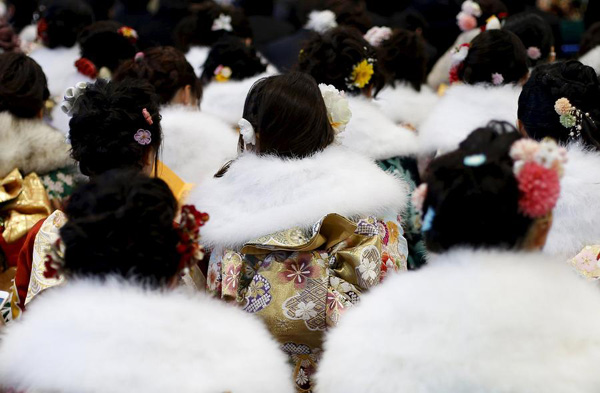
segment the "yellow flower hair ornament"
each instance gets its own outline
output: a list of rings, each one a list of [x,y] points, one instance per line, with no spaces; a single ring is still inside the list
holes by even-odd
[[[220,65],[214,70],[215,80],[218,82],[228,82],[232,75],[232,71],[230,67]]]
[[[352,90],[356,88],[361,89],[368,85],[370,82],[374,73],[374,66],[375,60],[371,58],[362,60],[362,61],[354,66],[351,74],[347,80],[346,80],[348,88]]]

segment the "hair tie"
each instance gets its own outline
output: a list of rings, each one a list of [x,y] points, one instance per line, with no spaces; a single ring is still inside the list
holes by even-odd
[[[147,109],[143,107],[142,114],[145,120],[148,124],[149,125],[153,125],[154,122],[151,115]]]

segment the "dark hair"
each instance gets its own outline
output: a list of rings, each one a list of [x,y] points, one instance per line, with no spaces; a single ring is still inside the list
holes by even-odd
[[[174,37],[176,46],[186,54],[192,46],[211,46],[222,37],[228,35],[234,35],[245,38],[252,38],[253,36],[249,22],[241,10],[234,8],[224,7],[210,1],[193,8],[197,11],[192,15],[186,17],[175,27]],[[221,14],[231,17],[231,26],[233,31],[219,30],[212,31],[213,23],[218,19]]]
[[[180,51],[172,47],[154,47],[143,52],[143,55],[127,60],[115,71],[112,80],[118,82],[128,78],[147,80],[155,89],[160,98],[160,104],[163,105],[170,103],[179,89],[189,85],[194,96],[199,100],[202,98],[202,86],[192,67]]]
[[[93,12],[90,6],[85,2],[77,0],[53,0],[44,13],[43,18],[46,24],[47,28],[44,34],[42,34],[44,45],[50,48],[63,47],[71,47],[76,44],[78,36],[82,30],[93,22]]]
[[[66,207],[67,222],[60,230],[61,239],[65,246],[64,265],[63,271],[68,276],[104,278],[115,275],[135,280],[154,287],[165,286],[178,272],[180,257],[176,250],[179,239],[173,224],[177,211],[177,202],[166,183],[159,179],[146,177],[134,171],[109,171],[76,190],[72,195]]]
[[[263,73],[266,69],[266,65],[262,62],[253,45],[248,45],[243,41],[237,37],[231,36],[227,36],[220,39],[211,49],[204,65],[202,76],[201,78],[203,83],[209,83],[214,77],[214,70],[221,65],[229,67],[232,71],[231,79],[236,80],[240,80]]]
[[[470,49],[467,56],[458,72],[458,78],[468,84],[487,83],[492,83],[492,74],[497,73],[502,75],[505,84],[513,83],[517,83],[527,76],[529,71],[526,51],[523,44],[517,36],[511,32],[499,30],[488,30],[480,34],[472,41]]]
[[[363,0],[331,0],[326,1],[325,8],[334,12],[336,16],[336,21],[338,25],[356,28],[364,34],[372,27],[372,22],[371,18],[367,12],[366,2]]]
[[[38,0],[6,0],[5,3],[9,11],[11,8],[15,11],[9,23],[15,28],[16,33],[20,33],[22,29],[30,25],[33,19],[33,16],[38,7]]]
[[[554,43],[554,39],[552,29],[549,23],[539,15],[530,12],[526,12],[509,17],[503,27],[504,30],[512,32],[520,38],[526,49],[534,47],[540,50],[541,58],[535,59],[528,56],[529,64],[533,67],[539,64],[548,63]]]
[[[396,29],[389,39],[382,42],[380,46],[377,48],[379,65],[385,74],[389,84],[395,87],[396,81],[407,82],[416,90],[420,92],[421,86],[425,81],[427,76],[427,66],[428,56],[426,52],[425,42],[421,35],[402,29]]]
[[[428,190],[423,211],[428,212],[431,208],[434,215],[430,230],[425,231],[425,239],[428,250],[434,252],[441,252],[460,246],[483,248],[489,247],[514,248],[521,246],[527,235],[533,221],[520,213],[519,208],[520,191],[513,170],[514,163],[509,154],[512,144],[521,138],[517,131],[507,123],[492,122],[486,127],[477,129],[463,142],[457,150],[436,159],[429,166],[424,177]],[[465,156],[484,154],[486,161],[481,166],[468,166],[464,164]]]
[[[294,72],[262,79],[251,88],[246,99],[243,117],[251,123],[258,135],[258,150],[264,154],[275,154],[282,157],[292,158],[296,157],[300,158],[309,156],[323,149],[332,143],[334,139],[334,132],[329,122],[326,108],[319,87],[313,78],[306,74]]]
[[[94,23],[83,30],[79,38],[81,49],[81,57],[90,60],[95,66],[99,70],[104,67],[108,68],[113,73],[123,61],[133,58],[136,52],[136,44],[118,32],[124,25],[111,21],[102,21]]]
[[[46,100],[49,98],[49,93],[46,76],[39,65],[31,58],[21,53],[4,53],[0,55],[0,112],[8,111],[15,116],[21,118],[35,118],[43,108]]]
[[[362,90],[375,87],[375,95],[385,85],[385,79],[376,61],[373,65],[374,73],[368,85],[361,89],[349,85],[348,79],[356,65],[367,59],[376,60],[376,51],[363,37],[359,31],[352,28],[338,27],[320,35],[314,35],[303,48],[300,54],[297,69],[313,76],[318,83],[330,84],[341,90],[356,94],[360,94]]]
[[[560,122],[560,117],[556,112],[554,108],[556,101],[561,98],[567,98],[573,105],[584,113],[589,113],[592,120],[584,116],[581,133],[582,140],[589,146],[600,150],[600,132],[598,128],[600,124],[600,82],[593,68],[586,66],[575,60],[564,62],[559,62],[552,64],[542,65],[534,69],[528,81],[524,86],[519,99],[518,117],[530,137],[539,140],[550,137],[560,142],[565,143],[569,141],[569,130],[563,127]]]
[[[592,24],[582,37],[579,54],[579,58],[584,55],[596,47],[600,46],[600,22],[595,22],[597,23]]]
[[[20,41],[18,36],[13,29],[14,28],[10,25],[5,17],[0,17],[0,51],[3,52],[12,52],[10,51],[20,52]]]
[[[139,170],[143,169],[145,157],[152,151],[158,155],[162,140],[158,100],[153,87],[144,81],[128,80],[118,83],[99,79],[93,84],[89,84],[83,95],[76,102],[75,114],[70,122],[69,138],[72,146],[72,156],[79,164],[81,172],[88,176],[96,176],[109,170],[119,168],[133,168]],[[133,138],[139,129],[151,131],[151,142],[145,146],[140,144]],[[152,116],[153,124],[149,125],[142,113],[145,107]]]

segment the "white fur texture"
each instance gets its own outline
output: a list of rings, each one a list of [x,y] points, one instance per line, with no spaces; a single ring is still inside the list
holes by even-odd
[[[384,114],[382,110],[371,100],[363,97],[349,96],[348,99],[352,117],[345,131],[339,135],[340,140],[343,145],[364,155],[377,160],[387,159],[399,156],[417,155],[419,151],[418,138],[416,132],[398,125]]]
[[[449,84],[449,74],[452,66],[454,50],[463,44],[471,42],[481,32],[480,28],[467,31],[463,32],[459,35],[454,43],[438,60],[428,76],[427,83],[432,89],[437,90],[441,84]]]
[[[104,283],[78,280],[48,291],[28,307],[27,313],[18,321],[5,330],[0,346],[0,385],[12,386],[19,390],[69,393],[192,392],[196,393],[233,392],[293,392],[290,369],[285,356],[259,319],[228,304],[197,294],[152,291],[114,281]]]
[[[202,75],[204,64],[207,58],[210,51],[210,47],[198,46],[194,46],[187,52],[185,56],[187,60],[193,67],[198,77]]]
[[[252,239],[296,226],[309,228],[326,214],[335,213],[348,217],[372,215],[379,216],[390,214],[396,215],[405,209],[408,197],[407,185],[402,181],[383,171],[367,158],[338,146],[332,146],[309,158],[292,160],[271,156],[258,156],[252,153],[243,154],[233,163],[223,178],[211,178],[190,194],[190,202],[210,215],[210,220],[202,229],[202,239],[208,246],[238,247]]]
[[[418,92],[408,84],[399,84],[394,87],[387,87],[379,93],[375,101],[384,114],[393,121],[397,123],[408,123],[418,128],[429,115],[435,105],[438,101],[439,97],[431,88],[426,85],[421,86],[421,91]]]
[[[162,155],[163,162],[186,182],[200,184],[208,178],[212,177],[224,164],[237,156],[238,133],[232,127],[209,114],[179,106],[161,108],[162,119],[161,123],[164,136]]]
[[[569,153],[569,160],[565,166],[565,174],[561,182],[561,194],[554,212],[554,221],[546,244],[545,251],[554,254],[560,255],[566,258],[572,258],[586,246],[600,244],[600,209],[598,205],[600,198],[600,153],[587,150],[577,143],[567,146]]]
[[[489,121],[494,120],[505,121],[516,127],[517,123],[518,99],[522,88],[509,85],[495,87],[490,85],[454,85],[446,91],[445,95],[433,109],[430,116],[423,124],[419,131],[419,138],[422,150],[430,152],[454,150],[471,132],[480,127],[486,126]]]
[[[212,82],[205,87],[204,90],[201,108],[204,112],[208,113],[232,125],[236,125],[243,115],[243,111],[247,94],[253,85],[260,79],[270,76],[270,73],[266,72],[240,81],[232,80],[222,83],[216,82]]]
[[[600,74],[600,46],[598,46],[593,49],[580,58],[579,61],[585,65],[592,67],[596,72],[599,76]]]
[[[536,254],[461,250],[432,258],[427,266],[420,271],[394,276],[364,296],[357,308],[348,311],[338,326],[326,337],[325,350],[316,378],[318,393],[392,393],[400,392],[423,393],[523,393],[527,392],[564,393],[596,393],[600,384],[600,339],[597,333],[600,329],[600,293],[596,286],[580,279],[563,261]]]
[[[39,120],[18,119],[7,112],[1,112],[0,117],[0,145],[2,150],[0,156],[0,177],[3,177],[15,168],[19,168],[25,174],[33,172],[42,175],[73,163],[70,157],[70,146],[66,143],[64,135]]]

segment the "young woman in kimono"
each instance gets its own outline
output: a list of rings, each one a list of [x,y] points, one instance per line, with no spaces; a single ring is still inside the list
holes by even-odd
[[[37,221],[48,216],[71,191],[75,181],[73,174],[75,170],[73,160],[68,156],[70,147],[61,133],[44,123],[42,119],[46,101],[49,96],[46,77],[38,64],[26,55],[17,53],[2,53],[0,57],[0,145],[2,149],[0,156],[0,226],[0,269],[6,266],[16,266],[19,251],[28,233]]]
[[[90,391],[117,392],[221,392],[262,391],[276,393],[292,393],[294,388],[288,376],[290,368],[276,342],[260,322],[242,311],[198,293],[172,290],[183,271],[203,255],[198,229],[207,217],[190,206],[184,206],[179,222],[174,225],[179,210],[177,202],[166,183],[133,170],[107,172],[76,191],[66,209],[67,222],[60,230],[60,241],[53,246],[47,273],[67,276],[67,282],[62,286],[50,289],[40,296],[20,321],[5,328],[0,346],[0,390],[27,392],[51,391],[56,392]]]
[[[363,292],[379,283],[387,273],[406,270],[407,246],[397,219],[407,206],[408,188],[403,181],[383,171],[372,161],[336,143],[336,133],[343,130],[348,120],[347,102],[330,87],[318,86],[311,76],[300,72],[262,79],[249,92],[240,125],[242,134],[240,142],[245,151],[218,174],[190,195],[190,200],[202,206],[212,217],[203,230],[203,242],[212,250],[207,277],[208,291],[218,298],[235,303],[263,320],[291,359],[294,369],[293,377],[298,391],[311,391],[311,374],[317,367],[324,331],[336,325],[343,312],[358,302]]]
[[[558,141],[566,147],[569,153],[569,161],[565,167],[565,174],[562,184],[562,192],[555,211],[553,228],[550,232],[545,251],[570,259],[585,247],[600,244],[600,228],[597,224],[600,219],[600,210],[596,208],[600,195],[600,105],[600,83],[593,69],[576,61],[570,61],[540,66],[534,70],[520,97],[518,115],[522,134],[539,141],[549,137]],[[597,255],[583,264],[577,264],[583,274],[591,277],[600,278],[600,268]]]
[[[136,54],[135,58],[126,61],[118,68],[113,77],[113,81],[121,81],[128,78],[146,80],[154,87],[160,99],[161,124],[164,132],[161,161],[186,182],[199,185],[206,179],[213,176],[226,162],[236,157],[238,134],[232,126],[206,112],[201,104],[203,93],[202,86],[192,67],[181,52],[172,47],[156,47]],[[199,145],[211,154],[198,154]]]
[[[429,250],[434,253],[426,266],[416,274],[399,275],[384,282],[380,288],[364,296],[360,304],[326,338],[324,355],[316,379],[316,392],[492,392],[595,392],[600,382],[597,363],[600,359],[600,343],[591,332],[600,330],[600,292],[579,278],[562,259],[540,252],[552,223],[552,212],[560,193],[560,178],[567,153],[553,141],[537,142],[522,138],[511,125],[492,124],[486,128],[475,131],[457,150],[433,160],[424,178],[426,183],[419,191],[417,200],[423,206],[425,239]],[[360,371],[348,377],[348,364]]]
[[[385,114],[373,99],[385,84],[385,77],[375,49],[363,37],[355,28],[339,27],[327,31],[322,35],[316,36],[306,44],[299,56],[298,69],[313,76],[318,83],[328,84],[345,93],[349,102],[352,118],[340,140],[343,145],[363,155],[375,159],[382,168],[403,178],[409,185],[411,192],[420,182],[417,161],[419,154],[418,135],[414,130],[397,124]],[[425,263],[425,253],[420,234],[420,221],[410,205],[401,220],[410,247],[409,268],[414,269]]]

